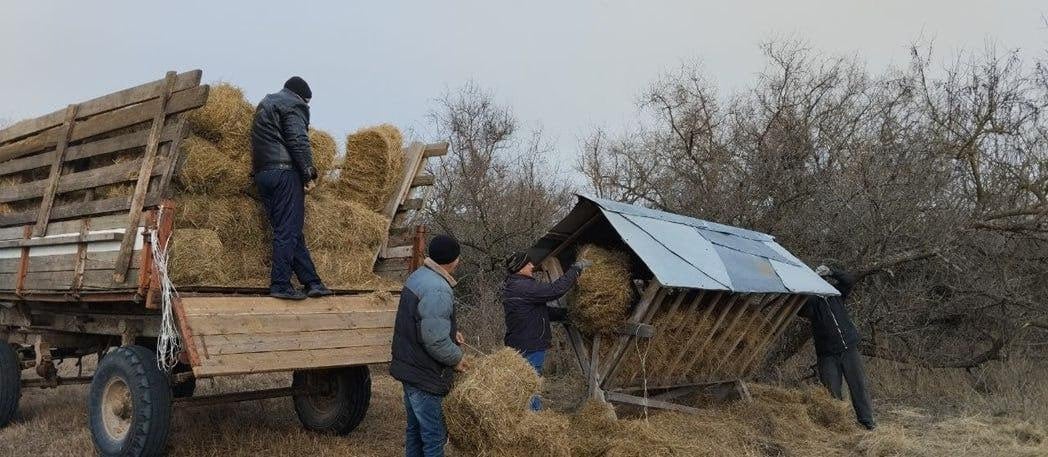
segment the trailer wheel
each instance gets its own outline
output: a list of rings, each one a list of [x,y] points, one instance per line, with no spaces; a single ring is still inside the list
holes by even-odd
[[[17,412],[21,390],[21,369],[19,357],[12,346],[8,344],[4,341],[0,341],[0,427],[6,426],[14,417]]]
[[[365,416],[369,406],[371,394],[371,380],[368,366],[356,366],[329,370],[297,371],[293,374],[292,388],[317,389],[319,393],[308,395],[295,395],[293,399],[296,412],[301,422],[306,429],[327,434],[344,435],[356,428]]]
[[[99,456],[144,456],[161,455],[165,453],[171,418],[171,391],[167,375],[157,367],[154,352],[141,346],[124,346],[109,352],[99,365],[90,385],[89,400],[89,424],[94,444]]]

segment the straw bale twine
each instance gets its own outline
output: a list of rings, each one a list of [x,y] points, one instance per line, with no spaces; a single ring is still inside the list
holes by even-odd
[[[223,246],[218,235],[214,230],[200,229],[183,229],[174,230],[170,250],[169,270],[172,281],[177,285],[221,285],[227,280],[223,263],[215,261],[216,253],[223,253]]]
[[[609,334],[616,330],[625,319],[632,298],[630,256],[625,252],[606,249],[595,245],[586,245],[580,250],[578,258],[592,261],[593,265],[586,269],[580,276],[569,307],[569,316],[573,324],[586,334]]]
[[[388,200],[392,195],[403,175],[404,159],[402,148],[402,137],[395,127],[388,125],[360,129],[346,138],[346,154],[342,161],[336,187],[341,195],[364,204],[373,210],[380,211],[384,208]]]

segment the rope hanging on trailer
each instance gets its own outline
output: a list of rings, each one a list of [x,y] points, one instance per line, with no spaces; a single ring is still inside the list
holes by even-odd
[[[151,229],[150,234],[154,242],[150,242],[154,266],[157,270],[161,291],[160,295],[161,301],[162,318],[157,343],[157,362],[160,369],[166,372],[170,372],[178,362],[178,355],[182,349],[180,336],[174,319],[173,302],[177,292],[168,274],[168,260],[170,236],[162,243],[158,238],[157,229]],[[161,220],[165,208],[161,206],[156,220]],[[160,248],[163,243],[164,249]]]

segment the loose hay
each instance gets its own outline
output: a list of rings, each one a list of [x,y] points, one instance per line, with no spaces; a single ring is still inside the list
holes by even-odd
[[[374,210],[381,211],[399,183],[403,173],[404,161],[400,132],[389,124],[360,130],[348,136],[346,140],[346,154],[340,166],[341,171],[336,184],[339,193],[348,198],[361,203]]]
[[[625,319],[632,298],[630,259],[626,252],[610,250],[593,245],[586,245],[580,251],[578,257],[592,261],[593,265],[586,269],[579,278],[576,290],[569,307],[569,316],[573,324],[585,334],[609,334],[618,328]]]

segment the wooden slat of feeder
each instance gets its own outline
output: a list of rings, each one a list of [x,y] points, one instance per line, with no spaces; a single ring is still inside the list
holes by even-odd
[[[708,369],[714,368],[713,362],[719,357],[726,354],[727,350],[727,346],[735,334],[735,330],[742,321],[742,317],[746,315],[748,310],[763,300],[763,295],[751,294],[742,302],[741,306],[734,307],[730,320],[723,332],[715,337],[715,341],[708,352],[703,352],[705,357],[703,366]],[[711,370],[707,372],[711,375],[716,374]]]
[[[759,299],[757,304],[751,304],[748,311],[753,315],[741,326],[742,330],[738,332],[734,339],[722,354],[711,372],[720,375],[727,362],[734,359],[740,365],[742,361],[734,357],[735,352],[741,342],[750,332],[754,332],[759,325],[763,320],[764,315],[761,309],[768,304],[777,302],[785,295],[777,294],[770,294]],[[728,337],[732,336],[729,333]]]
[[[713,326],[710,327],[702,345],[699,346],[693,353],[692,357],[684,364],[680,366],[680,376],[684,377],[688,375],[696,363],[702,358],[711,342],[714,340],[714,336],[727,315],[736,306],[743,294],[730,294],[727,301],[723,306]],[[675,373],[668,373],[667,377],[672,380]]]
[[[795,300],[795,295],[783,294],[780,298],[773,303],[774,308],[761,322],[759,327],[754,330],[759,336],[757,343],[738,356],[739,363],[733,365],[736,370],[732,373],[738,376],[743,376],[747,374],[747,369],[770,336],[774,333],[781,321],[790,310]]]
[[[807,297],[802,295],[798,295],[795,301],[778,326],[771,335],[769,335],[759,352],[745,369],[745,373],[749,375],[759,367],[759,363],[765,358],[770,347],[773,342],[778,340],[784,331],[796,316],[798,311],[807,299]]]
[[[683,346],[676,356],[668,365],[664,372],[667,377],[671,377],[678,369],[688,351],[697,344],[702,335],[698,328],[694,328],[688,340]],[[702,306],[703,299],[707,299],[708,303],[706,304],[699,321],[702,322],[709,318],[713,310],[725,293],[720,291],[708,293],[704,292],[696,296],[692,303],[693,313],[697,306]],[[684,321],[681,321],[681,331],[687,330],[683,326]]]
[[[670,316],[671,319],[675,317],[674,313],[679,309],[680,305],[689,292],[686,288],[677,292],[677,294],[671,301],[670,306],[659,314]],[[624,385],[630,385],[640,377],[642,373],[641,371],[635,371],[628,380],[625,381]],[[648,372],[658,375],[661,371],[655,369],[655,365],[657,365],[659,361],[653,361],[653,366]],[[654,322],[654,313],[651,313],[651,317],[645,320],[648,322]],[[670,327],[661,330],[664,331],[671,331]],[[651,326],[647,324],[633,324],[636,325],[646,325]]]
[[[695,315],[704,300],[716,295],[719,293],[705,290],[697,290],[693,295],[689,303],[684,309],[680,310],[668,329],[660,329],[657,331],[670,332],[687,332],[687,326],[686,325],[689,320],[689,316]],[[651,372],[666,374],[669,371],[675,368],[675,365],[687,350],[687,346],[680,348],[675,358],[664,358],[658,362]]]

